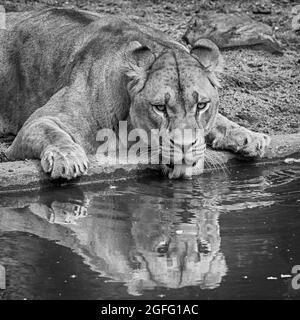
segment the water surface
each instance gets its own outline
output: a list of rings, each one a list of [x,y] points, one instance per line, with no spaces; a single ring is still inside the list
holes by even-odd
[[[192,180],[171,181],[164,178],[153,177],[108,184],[95,185],[91,188],[67,187],[47,191],[16,195],[0,196],[0,264],[5,267],[7,276],[7,289],[0,291],[0,299],[226,299],[300,299],[300,292],[291,287],[292,266],[300,264],[300,165],[257,166],[252,165],[232,168],[225,172],[208,173]]]

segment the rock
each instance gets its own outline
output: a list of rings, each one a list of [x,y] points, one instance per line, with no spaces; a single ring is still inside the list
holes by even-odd
[[[8,160],[8,159],[4,151],[0,149],[0,163],[3,162],[7,162]]]
[[[280,104],[275,104],[273,107],[278,109],[282,112],[286,112],[288,109],[289,111],[289,109],[288,105],[281,104],[279,105]]]
[[[296,15],[300,13],[300,5],[297,5],[293,7],[291,11],[292,15]]]
[[[263,1],[259,3],[255,3],[255,4],[252,9],[252,12],[255,14],[271,14],[272,11],[271,4],[269,1]]]
[[[292,30],[295,32],[299,32],[300,30],[300,5],[296,5],[298,6],[293,7],[291,12],[293,17],[292,18]]]
[[[291,124],[290,122],[290,127],[293,128],[298,128],[299,127],[299,123],[297,122],[292,122]]]
[[[245,120],[249,122],[250,123],[254,123],[258,121],[258,117],[256,115],[249,113],[251,112],[243,111],[243,110],[236,114],[237,117],[243,120]]]
[[[8,159],[5,152],[7,149],[7,145],[0,140],[0,163],[3,162],[9,161],[8,160]]]
[[[6,23],[5,10],[3,6],[1,4],[0,6],[0,30],[5,30],[6,28]]]
[[[141,17],[145,17],[147,14],[148,13],[144,10],[139,10],[141,11],[137,11],[136,14],[137,16]]]
[[[164,10],[169,11],[177,12],[176,11],[176,9],[174,5],[172,4],[167,4],[164,6]]]
[[[264,65],[260,62],[249,62],[247,65],[252,68],[262,67]]]
[[[263,23],[255,21],[245,14],[241,13],[231,13],[227,14],[221,13],[209,13],[211,14],[200,15],[191,19],[187,30],[182,39],[192,46],[199,38],[208,38],[217,44],[220,49],[246,47],[251,47],[255,49],[261,49],[278,54],[282,54],[280,43],[275,38],[271,27]]]

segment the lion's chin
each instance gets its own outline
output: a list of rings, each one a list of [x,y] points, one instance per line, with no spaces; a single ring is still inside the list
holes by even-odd
[[[195,166],[188,165],[184,164],[176,164],[172,166],[164,165],[163,164],[163,169],[164,173],[168,176],[169,179],[177,179],[181,178],[186,179],[191,179],[193,175],[199,175],[203,173],[204,169],[204,159],[200,159]]]

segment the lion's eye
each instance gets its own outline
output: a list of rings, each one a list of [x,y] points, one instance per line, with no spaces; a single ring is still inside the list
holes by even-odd
[[[197,104],[197,108],[200,112],[201,111],[207,108],[209,104],[209,102],[200,102]]]
[[[165,112],[166,108],[166,106],[164,105],[152,105],[154,110],[155,111],[161,113]]]

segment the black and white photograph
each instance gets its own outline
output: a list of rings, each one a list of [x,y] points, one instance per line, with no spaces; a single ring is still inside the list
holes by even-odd
[[[8,300],[90,300],[103,301],[97,307],[99,320],[111,315],[116,319],[124,318],[187,315],[199,318],[205,300],[300,300],[300,0],[0,0],[0,305]],[[138,301],[148,301],[143,310],[138,308]]]

